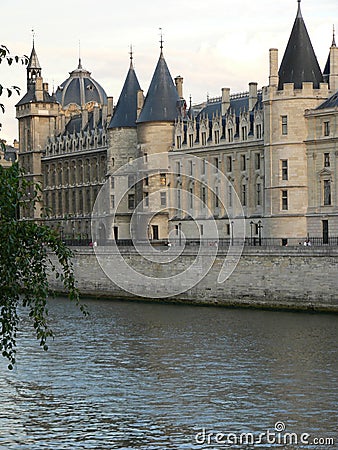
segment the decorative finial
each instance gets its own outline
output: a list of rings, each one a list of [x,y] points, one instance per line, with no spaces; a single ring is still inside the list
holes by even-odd
[[[160,32],[160,44],[161,56],[163,52],[163,37],[162,28],[159,28]]]
[[[301,10],[300,6],[301,0],[297,0],[298,4],[297,18],[302,18]]]
[[[35,40],[35,31],[33,27],[31,31],[32,33],[33,46],[34,48]]]
[[[133,65],[133,55],[132,44],[130,44],[130,53],[129,51],[130,57],[130,66],[132,69]]]
[[[81,46],[80,39],[78,44],[79,46],[79,60],[78,69],[82,69],[81,56]]]
[[[333,34],[332,47],[336,47],[335,36],[335,27],[333,24]]]

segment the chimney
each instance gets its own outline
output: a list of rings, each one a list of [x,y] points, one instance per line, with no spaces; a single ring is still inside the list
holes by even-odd
[[[330,49],[330,68],[329,83],[329,87],[331,91],[336,92],[338,89],[338,48],[335,44],[335,41],[333,41],[333,44]]]
[[[269,50],[269,65],[270,69],[269,78],[269,86],[277,86],[278,84],[279,79],[278,74],[278,49],[273,48]]]
[[[42,102],[43,100],[43,80],[41,77],[37,77],[36,80],[35,87],[35,91],[36,101],[38,102]]]
[[[143,90],[139,90],[137,93],[137,118],[138,118],[140,114],[143,107],[144,101]]]
[[[175,78],[175,83],[178,94],[180,98],[183,98],[183,79],[180,75]]]
[[[113,113],[113,97],[108,97],[107,108],[107,115],[108,119],[110,119]]]
[[[81,114],[82,124],[82,130],[84,129],[88,122],[88,111],[87,109],[83,109]]]
[[[227,112],[230,106],[230,88],[222,88],[222,103],[221,112],[222,116],[226,115]]]
[[[255,82],[250,82],[249,85],[249,111],[253,111],[252,110],[257,102],[258,97],[257,92],[257,85],[259,85]]]
[[[93,127],[96,128],[99,121],[99,107],[97,103],[95,103],[93,110]]]

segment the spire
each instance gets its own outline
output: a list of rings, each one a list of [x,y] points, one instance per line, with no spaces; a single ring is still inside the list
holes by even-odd
[[[130,67],[123,87],[117,104],[112,118],[109,125],[109,128],[136,127],[137,109],[137,94],[141,89],[136,75],[132,63],[132,51],[130,51]]]
[[[27,67],[27,90],[31,87],[29,86],[35,85],[35,82],[37,77],[41,77],[41,68],[37,55],[35,48],[35,37],[34,30],[32,30],[33,36],[32,49],[31,53]]]
[[[336,47],[335,36],[335,28],[333,24],[333,36],[332,43],[332,47]]]
[[[320,83],[324,80],[315,54],[301,13],[300,4],[300,0],[298,0],[298,11],[285,52],[279,70],[279,82],[278,89],[282,91],[284,83],[294,83],[295,89],[302,89],[302,82],[312,82],[314,87],[319,89]]]
[[[132,45],[130,45],[130,53],[129,51],[130,55],[130,69],[133,69],[133,54]]]
[[[159,28],[160,32],[160,56],[163,57],[163,37],[162,28]]]

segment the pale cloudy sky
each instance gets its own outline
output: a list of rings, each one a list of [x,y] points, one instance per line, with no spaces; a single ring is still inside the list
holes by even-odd
[[[268,83],[268,48],[279,48],[279,62],[283,55],[297,11],[297,0],[214,0],[210,2],[203,0],[185,1],[133,0],[115,2],[111,0],[59,0],[53,3],[42,0],[1,0],[1,44],[5,44],[13,54],[30,54],[32,43],[32,29],[35,29],[35,46],[42,69],[43,80],[55,88],[67,78],[69,72],[77,67],[80,41],[82,64],[104,88],[109,96],[113,96],[116,104],[129,67],[129,46],[133,46],[134,66],[142,89],[147,92],[159,55],[160,26],[163,31],[164,55],[172,76],[182,75],[184,79],[184,96],[196,103],[221,94],[221,87],[230,87],[232,93],[246,91],[250,81],[257,81],[260,87]],[[301,4],[302,13],[320,65],[325,65],[332,39],[332,28],[334,23],[338,31],[338,13],[337,0],[303,0]],[[14,105],[20,97],[8,101],[2,96],[0,100],[7,106],[5,116],[0,117],[3,127],[0,135],[10,143],[18,136]],[[5,86],[16,85],[22,87],[22,96],[26,90],[26,72],[24,66],[16,65],[9,69],[3,62],[0,67],[0,84]]]

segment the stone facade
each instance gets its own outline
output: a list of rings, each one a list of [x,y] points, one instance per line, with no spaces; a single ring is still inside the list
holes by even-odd
[[[204,104],[187,107],[183,94],[183,78],[179,76],[173,81],[165,61],[161,41],[161,53],[147,95],[143,95],[134,70],[131,56],[130,67],[118,102],[113,111],[113,101],[80,64],[60,86],[55,94],[49,95],[47,86],[42,80],[41,69],[34,47],[27,70],[27,93],[17,106],[17,117],[19,121],[20,161],[30,179],[43,184],[43,202],[35,212],[35,218],[40,218],[42,211],[50,225],[58,229],[63,236],[89,238],[93,206],[101,188],[105,185],[104,216],[94,231],[99,241],[136,238],[159,240],[184,235],[188,238],[214,238],[209,224],[214,220],[220,237],[229,239],[233,234],[233,222],[238,215],[235,199],[239,199],[243,216],[246,220],[246,236],[277,239],[283,245],[288,245],[292,239],[319,238],[325,243],[338,236],[337,133],[338,50],[334,36],[325,70],[320,69],[301,13],[299,1],[297,14],[286,51],[279,66],[277,49],[270,49],[269,84],[259,89],[256,82],[250,82],[248,92],[233,95],[228,88],[222,88],[220,97],[207,100]],[[155,154],[163,155],[161,170],[156,172],[152,166]]]

